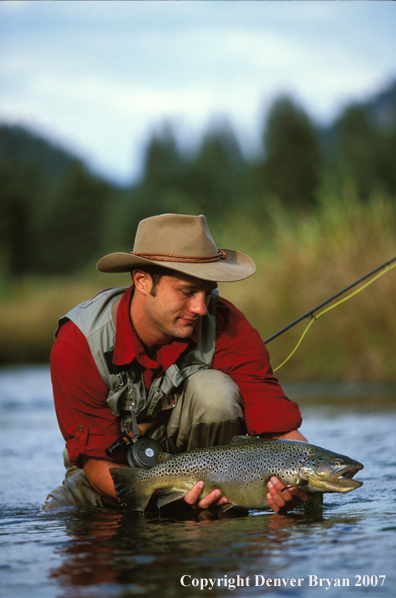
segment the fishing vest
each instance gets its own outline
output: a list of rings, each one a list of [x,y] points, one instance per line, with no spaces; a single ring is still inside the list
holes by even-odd
[[[128,288],[105,289],[93,298],[78,305],[60,319],[57,332],[64,323],[70,320],[78,327],[87,339],[94,361],[103,380],[109,390],[107,402],[114,415],[121,417],[121,430],[130,431],[131,409],[135,410],[136,418],[141,414],[140,422],[144,419],[154,419],[163,412],[174,407],[188,377],[201,370],[211,368],[215,349],[217,290],[212,292],[207,314],[200,318],[198,345],[178,358],[179,359],[154,380],[149,390],[146,391],[143,377],[144,369],[136,359],[128,366],[119,367],[113,364],[112,357],[115,342],[116,326],[112,309],[115,302]]]

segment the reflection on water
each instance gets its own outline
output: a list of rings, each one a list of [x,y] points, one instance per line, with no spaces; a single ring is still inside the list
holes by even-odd
[[[361,400],[352,393],[350,402],[344,388],[343,404],[331,403],[330,395],[325,404],[316,404],[311,396],[306,402],[299,398],[304,417],[303,431],[312,443],[346,454],[363,462],[366,467],[357,476],[365,485],[348,495],[326,495],[323,511],[306,513],[302,510],[282,516],[266,512],[229,511],[225,514],[210,512],[175,512],[174,508],[141,515],[109,510],[67,508],[54,512],[37,512],[47,493],[62,479],[61,441],[56,425],[47,368],[0,371],[0,454],[3,476],[0,492],[1,506],[0,595],[6,598],[102,598],[156,595],[168,597],[227,596],[232,590],[238,597],[283,595],[301,597],[312,596],[389,598],[394,595],[396,580],[394,565],[396,542],[395,508],[396,468],[394,433],[396,418],[395,403],[367,394]],[[330,590],[318,584],[325,579],[333,580]],[[295,398],[299,389],[289,390],[289,396]],[[337,580],[349,586],[336,587]]]
[[[65,590],[60,596],[67,598],[69,587],[73,587],[73,596],[145,595],[186,596],[186,589],[181,582],[188,586],[188,596],[204,595],[211,590],[192,586],[192,580],[214,580],[222,585],[216,591],[227,591],[226,584],[232,579],[238,579],[247,595],[259,595],[263,587],[254,585],[265,579],[289,579],[294,576],[304,580],[306,586],[310,575],[323,574],[323,560],[328,561],[330,549],[333,570],[332,577],[347,575],[353,583],[351,571],[346,572],[345,559],[356,564],[352,573],[366,569],[372,573],[372,566],[367,559],[372,548],[367,545],[366,559],[350,557],[351,545],[363,531],[361,517],[357,514],[309,517],[296,513],[283,516],[268,514],[252,516],[203,515],[185,518],[121,515],[115,512],[99,512],[84,512],[65,519],[65,531],[70,540],[57,550],[62,559],[60,566],[49,571],[50,578],[56,579]]]

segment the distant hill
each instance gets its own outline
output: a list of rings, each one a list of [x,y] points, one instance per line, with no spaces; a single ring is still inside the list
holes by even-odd
[[[361,104],[361,105],[367,112],[373,121],[379,128],[384,129],[395,126],[396,114],[396,81],[395,81],[383,91],[374,95],[371,99]]]
[[[78,158],[70,153],[39,136],[32,133],[26,129],[19,126],[0,124],[0,161],[14,167],[35,169],[41,174],[43,178],[52,181],[62,177],[69,169],[73,163],[79,162]]]
[[[102,234],[108,213],[119,198],[119,191],[102,177],[95,176],[79,158],[45,139],[21,127],[0,124],[0,211],[2,216],[0,220],[0,272],[8,276],[18,276],[30,273],[38,274],[69,273],[79,269],[101,252]]]
[[[316,184],[323,172],[336,185],[351,181],[359,198],[365,201],[377,188],[396,198],[396,80],[387,87],[366,100],[346,107],[327,129],[316,129],[323,155],[317,160],[317,139],[310,123],[301,124],[298,112],[293,108],[278,113],[277,136],[281,141],[271,159],[264,156],[261,163],[245,160],[228,131],[214,130],[202,138],[200,151],[188,161],[172,136],[154,136],[146,148],[142,180],[132,187],[120,187],[92,173],[84,161],[72,153],[23,127],[0,123],[0,278],[32,274],[36,275],[69,274],[80,270],[102,253],[115,247],[128,248],[133,241],[131,235],[142,218],[159,213],[188,210],[192,213],[205,213],[209,221],[218,222],[222,213],[237,214],[241,209],[241,198],[246,198],[246,217],[262,218],[264,224],[268,219],[267,197],[277,196],[285,208],[313,210],[316,206]],[[267,125],[270,130],[271,119],[269,115]]]
[[[373,124],[375,128],[383,134],[395,129],[396,125],[396,80],[381,91],[374,94],[369,98],[364,101],[354,103],[346,107],[345,112],[353,105],[359,108],[365,112],[369,121]],[[338,132],[340,114],[338,118],[327,127],[319,127],[318,132],[321,145],[326,157],[332,159],[336,153],[338,148],[337,143]]]
[[[43,137],[33,133],[27,129],[19,126],[0,124],[0,162],[7,163],[14,166],[36,169],[39,174],[50,183],[64,175],[73,164],[79,163],[88,174],[96,179],[101,178],[93,175],[85,164],[75,155],[59,146],[52,143]],[[387,87],[366,100],[355,104],[364,110],[375,125],[383,132],[396,124],[396,80]],[[337,119],[327,127],[319,127],[318,132],[322,147],[327,155],[331,156],[336,150],[336,143],[338,120]]]

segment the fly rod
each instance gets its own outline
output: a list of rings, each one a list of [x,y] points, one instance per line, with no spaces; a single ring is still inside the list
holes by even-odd
[[[317,306],[306,313],[268,338],[268,339],[264,341],[266,345],[267,344],[298,323],[306,318],[314,316],[315,312],[340,296],[357,285],[384,268],[388,268],[390,264],[396,261],[396,257],[393,258],[370,272],[356,281]]]

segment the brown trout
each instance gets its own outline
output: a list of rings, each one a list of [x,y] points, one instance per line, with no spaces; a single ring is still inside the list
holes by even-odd
[[[296,486],[308,493],[349,492],[361,486],[362,482],[352,479],[356,472],[364,468],[362,464],[350,458],[304,442],[287,440],[265,440],[253,437],[241,436],[233,439],[230,445],[209,447],[174,455],[162,453],[158,456],[158,464],[147,470],[131,468],[111,468],[110,472],[113,479],[118,499],[122,507],[143,512],[155,490],[161,491],[156,505],[160,507],[185,496],[199,480],[204,481],[205,485],[200,497],[201,499],[217,487],[229,500],[226,509],[233,506],[247,509],[264,509],[269,507],[266,497],[267,491],[267,483],[271,476],[276,476],[286,485]]]

